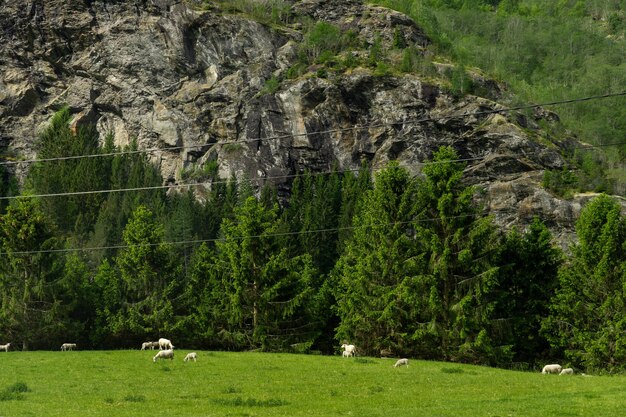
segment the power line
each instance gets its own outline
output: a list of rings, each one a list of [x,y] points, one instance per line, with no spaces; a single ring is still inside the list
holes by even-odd
[[[409,125],[446,120],[460,119],[471,116],[480,116],[494,114],[504,113],[535,108],[589,101],[622,96],[626,96],[626,90],[625,92],[613,93],[549,102],[538,104],[531,104],[512,107],[451,115],[406,120],[395,122],[362,124],[350,127],[341,128],[301,133],[291,133],[280,135],[218,142],[195,145],[191,145],[156,148],[148,148],[141,150],[134,150],[94,154],[35,159],[16,161],[6,161],[0,162],[0,166],[69,160],[88,158],[136,154],[143,153],[178,151],[186,149],[191,149],[232,144],[240,144],[256,142],[266,140],[277,140],[305,136],[310,136],[326,134],[339,133],[363,129],[401,125]]]
[[[0,196],[0,201],[5,200],[10,200],[34,198],[44,198],[87,195],[139,191],[151,191],[165,189],[176,189],[197,187],[205,185],[211,185],[228,184],[230,180],[224,179],[217,181],[208,180],[210,181],[182,184],[172,184],[153,186],[136,187],[115,189],[92,190],[39,194],[27,194],[12,196]],[[439,161],[429,161],[417,163],[408,166],[423,166],[448,163],[454,163],[478,161],[485,159],[491,155],[483,155],[485,156]],[[276,180],[284,180],[306,176],[308,173],[297,173],[295,174],[289,174],[263,177],[256,179],[261,181]],[[589,145],[571,148],[573,150],[584,150],[610,146],[617,146],[626,145],[626,141],[617,143],[598,145]],[[312,176],[338,174],[343,174],[349,172],[359,172],[360,168],[356,169],[346,169],[339,171],[330,171],[311,173],[308,174]],[[533,152],[527,152],[526,155],[539,154],[545,150],[538,150]]]
[[[118,245],[78,248],[69,248],[27,251],[14,251],[10,252],[11,255],[27,255],[38,254],[67,253],[87,251],[114,250],[143,247],[171,246],[178,245],[195,245],[205,243],[223,242],[235,240],[254,239],[265,237],[280,237],[309,234],[324,233],[336,233],[346,230],[352,230],[362,228],[368,228],[383,227],[397,225],[408,225],[418,223],[434,222],[442,219],[440,217],[430,218],[416,219],[408,221],[393,222],[380,224],[373,224],[357,226],[350,226],[320,229],[273,233],[269,234],[244,236],[239,236],[228,238],[217,238],[193,240],[188,240],[168,242],[150,243],[130,245]],[[477,216],[477,213],[463,215],[449,216],[445,219],[457,219]],[[506,210],[496,210],[488,213],[506,213]],[[0,252],[0,255],[4,255],[9,254],[6,252]]]

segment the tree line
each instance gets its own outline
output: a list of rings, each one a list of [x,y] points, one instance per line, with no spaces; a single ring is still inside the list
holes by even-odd
[[[205,172],[211,190],[202,204],[190,193],[165,194],[159,173],[142,152],[119,152],[109,136],[101,147],[95,130],[69,131],[69,110],[58,112],[38,143],[38,158],[19,194],[13,186],[0,188],[0,293],[0,338],[24,349],[52,349],[69,340],[93,349],[136,348],[143,342],[166,335],[182,346],[211,349],[311,352],[333,353],[344,340],[357,345],[365,355],[378,355],[383,349],[396,355],[530,369],[543,360],[559,360],[584,369],[622,370],[625,362],[626,262],[626,222],[617,202],[603,194],[586,205],[576,225],[578,242],[568,254],[556,247],[548,228],[537,218],[527,230],[501,231],[476,204],[475,189],[462,184],[464,167],[451,147],[439,148],[417,178],[395,162],[373,174],[364,166],[359,172],[303,173],[292,180],[290,197],[284,202],[269,185],[258,192],[245,180],[221,179],[213,168]],[[75,191],[120,189],[141,188],[135,191],[79,194]],[[67,156],[103,154],[96,158],[67,158]]]

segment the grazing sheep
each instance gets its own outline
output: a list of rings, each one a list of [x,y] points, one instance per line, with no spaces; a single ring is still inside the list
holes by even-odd
[[[174,351],[171,349],[168,350],[160,350],[153,358],[153,362],[156,362],[158,358],[159,359],[169,359],[173,360],[174,358]]]
[[[560,375],[572,375],[574,374],[574,370],[571,368],[564,368],[560,373]]]
[[[558,374],[560,373],[562,369],[561,365],[557,364],[548,364],[550,365],[545,365],[542,370],[542,374],[549,374],[547,373],[554,374]]]
[[[2,350],[6,352],[8,352],[9,348],[11,343],[8,343],[4,345],[0,345],[0,351],[2,351]]]
[[[197,359],[197,354],[194,352],[190,352],[185,356],[184,361],[185,362],[193,360],[195,363]]]
[[[393,356],[393,351],[390,349],[381,349],[380,352],[380,357],[383,358],[387,358]]]
[[[76,348],[77,345],[74,343],[63,343],[61,347],[61,351],[70,351]]]
[[[408,367],[408,359],[406,358],[401,358],[400,360],[399,358],[393,366],[394,368],[396,367],[403,366],[403,365]]]
[[[171,342],[170,340],[164,338],[160,338],[158,342],[159,348],[159,349],[164,350],[172,350],[174,347]]]
[[[344,349],[343,354],[342,354],[344,357],[355,356],[356,347],[353,345],[343,344],[342,343],[341,348]]]

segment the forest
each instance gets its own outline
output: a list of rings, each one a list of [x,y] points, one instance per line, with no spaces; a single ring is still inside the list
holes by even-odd
[[[626,109],[623,96],[555,107],[562,123],[542,126],[551,135],[560,138],[572,136],[598,150],[567,155],[576,169],[546,173],[543,186],[564,197],[573,189],[602,192],[584,208],[576,224],[577,241],[566,252],[556,245],[548,227],[538,217],[527,230],[500,230],[476,203],[477,190],[464,183],[464,165],[452,147],[439,148],[417,178],[396,162],[376,171],[365,165],[358,171],[303,172],[292,175],[288,198],[269,185],[261,189],[244,178],[222,178],[216,161],[180,173],[181,180],[200,180],[208,186],[199,199],[194,185],[166,185],[158,170],[136,144],[118,149],[112,136],[101,138],[93,127],[71,131],[69,109],[58,110],[36,144],[37,159],[32,161],[23,184],[17,184],[9,157],[0,159],[0,341],[22,350],[53,349],[70,340],[84,349],[140,348],[142,342],[165,336],[186,348],[334,354],[346,340],[360,348],[360,354],[378,356],[383,350],[398,356],[469,363],[519,369],[535,369],[541,362],[554,361],[589,372],[623,372],[626,367],[626,220],[615,197],[626,193],[625,143]],[[324,22],[310,23],[300,46],[299,59],[285,75],[296,78],[313,65],[319,77],[361,64],[378,74],[433,71],[433,60],[456,63],[448,81],[452,94],[479,94],[466,73],[482,70],[506,87],[507,105],[544,102],[618,92],[626,85],[625,20],[622,0],[373,0],[368,3],[394,8],[412,17],[433,42],[420,54],[398,41],[397,63],[378,44],[371,45],[363,63],[343,50],[363,47],[351,34]],[[285,1],[219,0],[269,25],[290,19]],[[269,78],[264,93],[274,93],[284,79]],[[263,10],[245,8],[265,4]]]
[[[585,207],[576,225],[578,243],[566,254],[555,245],[547,227],[537,218],[527,231],[500,231],[475,203],[475,189],[462,185],[464,165],[451,147],[439,148],[417,178],[395,162],[374,173],[366,165],[358,172],[303,173],[293,177],[290,199],[282,201],[271,186],[258,192],[245,180],[219,178],[214,164],[206,168],[211,190],[202,202],[189,190],[168,191],[157,170],[136,147],[117,149],[109,135],[101,148],[95,129],[69,130],[70,111],[66,108],[57,113],[39,140],[38,155],[21,190],[7,180],[0,191],[0,336],[21,349],[54,349],[71,339],[85,349],[139,348],[142,342],[166,335],[181,346],[214,349],[334,353],[344,340],[356,344],[364,355],[379,355],[382,349],[401,356],[530,369],[543,360],[558,359],[581,369],[620,372],[626,363],[626,221],[616,200],[601,194]],[[98,192],[77,192],[73,190],[107,190]]]

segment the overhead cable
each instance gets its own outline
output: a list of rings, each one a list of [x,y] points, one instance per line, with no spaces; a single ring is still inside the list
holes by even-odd
[[[148,148],[141,150],[132,150],[83,155],[65,156],[59,157],[0,162],[0,166],[5,165],[27,164],[45,162],[90,158],[158,152],[169,152],[232,144],[240,144],[271,140],[277,140],[305,136],[309,136],[338,133],[364,129],[386,127],[400,125],[411,125],[446,120],[462,119],[466,117],[505,113],[527,109],[588,101],[622,96],[626,96],[626,92],[613,93],[535,104],[531,104],[512,107],[433,117],[428,117],[392,122],[386,122],[357,125],[350,127],[323,130],[319,131],[286,134],[237,140],[232,140],[191,145],[154,148]]]

